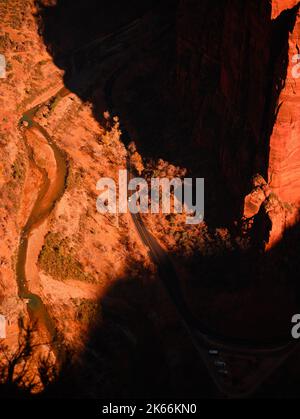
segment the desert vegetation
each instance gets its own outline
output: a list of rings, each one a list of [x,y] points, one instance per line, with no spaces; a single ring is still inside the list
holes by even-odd
[[[89,282],[94,282],[94,279],[88,274],[84,272],[84,268],[82,266],[76,259],[74,250],[71,246],[68,238],[62,238],[58,233],[48,233],[45,239],[45,243],[39,257],[39,263],[41,268],[47,273],[57,279],[63,280],[70,279],[76,279]]]

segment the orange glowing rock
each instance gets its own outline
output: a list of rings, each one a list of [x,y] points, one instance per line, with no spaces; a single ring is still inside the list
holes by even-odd
[[[288,0],[286,1],[273,1],[273,16],[275,17],[287,8],[292,7],[298,4],[298,10],[295,8],[287,44],[286,47],[287,51],[281,51],[288,56],[288,65],[286,78],[284,87],[280,94],[278,102],[278,114],[270,141],[269,160],[269,182],[272,189],[278,196],[283,201],[296,204],[300,204],[300,96],[300,66],[296,64],[300,62],[299,47],[300,25],[299,4],[297,1]]]

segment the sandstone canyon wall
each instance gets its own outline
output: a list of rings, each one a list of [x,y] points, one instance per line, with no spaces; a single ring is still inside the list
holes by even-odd
[[[299,204],[300,200],[300,73],[296,68],[296,64],[300,62],[299,50],[300,46],[299,40],[300,32],[299,2],[295,1],[277,1],[273,1],[273,21],[275,36],[274,43],[278,37],[278,31],[281,31],[281,36],[284,36],[284,42],[277,51],[277,59],[274,64],[276,68],[280,67],[284,63],[286,67],[285,72],[285,78],[282,84],[283,87],[280,93],[277,103],[277,116],[270,140],[270,150],[268,170],[269,172],[269,180],[271,187],[282,200],[295,204]],[[280,21],[285,22],[285,29],[284,34],[278,24]]]

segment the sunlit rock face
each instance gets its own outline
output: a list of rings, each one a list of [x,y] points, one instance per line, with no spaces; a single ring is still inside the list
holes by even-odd
[[[279,51],[277,51],[277,62],[274,63],[278,68],[283,60],[287,63],[287,68],[285,77],[282,81],[283,88],[280,93],[277,104],[278,113],[270,140],[270,145],[268,174],[270,185],[282,201],[299,204],[300,202],[300,94],[300,55],[299,45],[300,27],[299,4],[295,1],[273,1],[273,17],[276,17],[274,24],[277,31],[281,31],[280,35],[286,37],[283,45],[279,46]],[[275,37],[274,42],[278,39],[278,33]],[[290,7],[296,6],[294,8],[287,10]],[[281,25],[276,24],[281,21]]]
[[[243,229],[251,238],[252,242],[256,243],[262,250],[268,251],[278,244],[283,237],[285,230],[299,222],[299,216],[297,208],[281,201],[275,193],[271,191],[270,187],[261,175],[257,174],[252,178],[251,187],[251,192],[245,197],[243,215]]]

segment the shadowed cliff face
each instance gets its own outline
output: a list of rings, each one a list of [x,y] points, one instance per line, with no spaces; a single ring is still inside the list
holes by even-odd
[[[280,200],[297,203],[299,192],[298,177],[299,125],[297,119],[297,80],[290,79],[293,54],[297,51],[298,7],[296,2],[256,1],[222,0],[216,4],[206,0],[170,0],[161,4],[153,0],[139,4],[133,0],[124,6],[123,2],[76,2],[76,6],[66,0],[59,0],[56,6],[41,7],[40,13],[42,33],[56,63],[65,70],[65,83],[67,87],[92,104],[96,120],[107,109],[119,115],[125,129],[123,139],[134,138],[143,157],[161,158],[188,168],[193,176],[204,177],[206,184],[206,220],[209,226],[220,225],[230,226],[233,220],[238,219],[244,206],[244,198],[250,191],[250,180],[254,174],[260,173],[270,186],[269,196],[275,190]],[[277,242],[288,224],[284,208],[278,215],[269,199],[267,203],[269,217],[272,209],[275,214],[264,229],[270,233],[269,244]],[[271,230],[276,231],[276,241],[272,234]],[[253,216],[258,214],[262,201]]]
[[[258,172],[267,179],[274,160],[273,156],[269,157],[270,138],[278,113],[278,101],[287,76],[289,35],[295,26],[296,8],[286,11],[275,2],[273,6],[273,16],[277,9],[278,17],[272,21],[272,8],[269,0],[244,1],[234,0],[217,2],[192,0],[170,1],[160,4],[156,0],[123,2],[115,1],[107,3],[93,0],[73,3],[67,0],[59,0],[56,6],[42,8],[40,12],[43,36],[58,66],[64,68],[66,86],[93,104],[96,119],[108,108],[119,115],[131,138],[135,139],[143,156],[160,157],[186,167],[195,175],[206,179],[206,202],[209,221],[218,224],[226,224],[241,213],[244,197],[248,191],[251,176]],[[137,18],[141,28],[120,36],[115,45],[99,46],[94,42],[118,30]],[[91,86],[86,90],[86,80],[91,80],[95,73],[100,75]],[[111,53],[110,65],[106,68],[103,63]],[[79,49],[92,45],[84,51]]]
[[[271,9],[269,1],[222,1],[215,3],[209,1],[183,0],[180,4],[178,15],[178,31],[177,48],[178,52],[177,73],[177,83],[179,95],[182,99],[182,116],[193,147],[201,155],[211,154],[217,162],[220,174],[225,177],[228,190],[238,206],[241,198],[244,194],[251,176],[256,170],[265,175],[267,171],[267,161],[266,150],[260,146],[266,140],[264,110],[267,105],[267,92],[269,76],[269,63],[271,39]],[[257,154],[260,148],[261,154]]]
[[[177,66],[177,45],[189,22],[182,29],[177,23],[179,17],[177,8],[178,2],[174,0],[158,3],[153,1],[144,2],[138,13],[136,9],[118,8],[120,3],[114,1],[117,18],[111,10],[103,8],[94,2],[76,3],[76,7],[70,6],[70,2],[60,0],[55,7],[42,7],[40,11],[42,33],[57,65],[65,70],[65,83],[68,88],[93,104],[94,114],[97,119],[107,108],[120,116],[129,136],[137,142],[139,149],[144,156],[159,158],[190,168],[194,176],[206,178],[208,192],[206,200],[211,220],[218,218],[220,222],[225,222],[223,216],[232,217],[231,202],[227,186],[219,169],[219,162],[210,148],[204,153],[199,150],[194,150],[191,129],[197,119],[196,109],[189,106],[182,96],[176,80]],[[119,37],[114,45],[109,43],[105,46],[93,45],[89,50],[77,50],[116,31],[128,22],[132,22],[138,17],[143,19],[137,32],[131,36],[126,34]],[[98,78],[90,87],[86,88],[91,78],[98,74]],[[198,89],[191,91],[191,99],[195,98],[199,93]],[[129,2],[129,6],[134,6],[134,2]],[[218,13],[219,6],[213,11]],[[88,27],[87,33],[82,29]],[[124,12],[124,17],[119,21]]]
[[[166,119],[174,124],[175,117],[171,119],[175,96],[173,79],[175,56],[175,16],[178,0],[169,0],[162,2],[155,0],[138,1],[132,0],[128,2],[116,1],[109,2],[89,0],[74,3],[67,1],[59,0],[55,7],[44,6],[40,1],[39,15],[41,32],[56,64],[65,70],[64,80],[67,87],[84,99],[92,103],[96,120],[106,110],[119,114],[131,137],[135,136],[141,150],[147,155],[163,157],[164,152],[169,149],[164,131]],[[161,150],[155,149],[158,142]],[[178,128],[174,125],[173,132]]]
[[[160,3],[153,0],[140,3],[133,1],[124,4],[120,1],[109,3],[92,1],[72,3],[66,0],[58,0],[56,7],[42,7],[40,11],[43,36],[58,65],[66,70],[65,85],[92,104],[96,119],[107,109],[119,114],[129,136],[136,141],[143,156],[159,157],[188,168],[194,176],[204,177],[206,182],[206,211],[208,224],[229,225],[241,212],[245,196],[249,191],[251,176],[258,172],[279,191],[270,173],[281,171],[281,161],[277,157],[278,146],[282,157],[287,155],[288,147],[281,147],[282,138],[297,142],[297,132],[288,121],[292,106],[282,114],[281,97],[285,100],[285,87],[289,89],[289,101],[293,103],[292,94],[293,84],[288,79],[290,57],[289,44],[297,26],[297,2],[271,2],[267,0],[221,0],[216,3],[206,0],[183,0]],[[280,238],[285,220],[280,213],[281,221],[267,220],[263,229],[263,238],[273,229]],[[286,127],[282,136],[276,135],[283,119]],[[97,42],[113,33],[117,33],[113,40]],[[129,30],[121,31],[127,24],[131,24]],[[290,161],[288,156],[286,165],[289,173]]]

